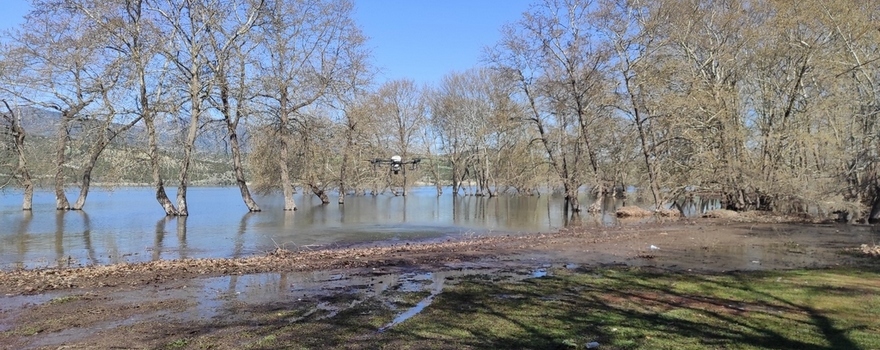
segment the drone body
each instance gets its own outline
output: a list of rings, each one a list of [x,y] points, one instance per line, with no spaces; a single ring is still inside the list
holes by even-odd
[[[375,165],[380,164],[390,164],[390,169],[394,174],[398,174],[403,168],[403,165],[407,164],[411,164],[411,168],[412,170],[416,169],[418,164],[421,162],[421,158],[414,158],[410,160],[404,160],[400,155],[395,155],[388,159],[376,158],[368,161],[375,166]]]

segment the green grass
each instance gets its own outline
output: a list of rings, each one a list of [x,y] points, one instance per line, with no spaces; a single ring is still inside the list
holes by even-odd
[[[704,349],[709,348],[744,349],[880,349],[880,276],[876,273],[847,270],[826,270],[708,275],[651,272],[635,269],[585,272],[555,271],[554,276],[517,283],[493,283],[478,279],[473,279],[441,294],[424,313],[390,331],[384,339],[390,343],[403,344],[409,342],[440,345],[444,348],[525,348],[550,349],[583,348],[589,341],[598,341],[604,349]]]
[[[81,299],[81,296],[77,295],[67,295],[69,296],[65,296],[52,299],[49,302],[49,304],[62,304],[74,301]]]
[[[189,339],[177,339],[168,343],[164,346],[164,349],[182,349],[186,347],[189,343]]]
[[[346,294],[320,300],[340,307],[338,313],[312,312],[313,308],[302,303],[277,304],[265,310],[250,310],[248,320],[220,326],[200,335],[168,344],[165,348],[194,348],[197,343],[203,348],[296,349],[584,349],[589,341],[598,341],[601,350],[616,349],[880,349],[880,272],[852,268],[718,274],[704,274],[624,268],[594,270],[554,270],[549,277],[518,281],[499,281],[487,276],[475,276],[449,285],[419,314],[383,332],[377,331],[406,308],[426,296],[424,292],[411,293],[391,292],[361,300]]]

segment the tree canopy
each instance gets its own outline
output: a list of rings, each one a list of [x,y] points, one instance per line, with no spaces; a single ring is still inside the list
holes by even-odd
[[[410,80],[377,81],[367,39],[353,18],[354,4],[349,0],[32,0],[33,9],[22,26],[6,33],[0,53],[0,185],[25,187],[25,210],[34,185],[53,185],[58,210],[82,209],[93,177],[104,183],[149,183],[155,188],[157,201],[169,215],[186,215],[186,187],[196,181],[238,185],[249,210],[261,210],[250,192],[282,192],[286,210],[296,210],[292,195],[298,187],[328,202],[330,193],[361,195],[388,192],[403,196],[412,185],[451,186],[452,193],[491,196],[506,194],[533,195],[549,189],[563,193],[570,211],[598,210],[601,199],[636,187],[658,210],[692,194],[719,196],[727,209],[799,212],[812,208],[823,213],[845,213],[854,218],[880,219],[880,118],[880,46],[880,4],[848,1],[537,0],[521,18],[500,28],[502,39],[487,47],[483,62],[464,72],[451,72],[435,86],[421,86]],[[397,176],[369,161],[394,155],[423,160],[418,167]],[[70,205],[63,190],[73,184],[81,189],[79,198]],[[597,202],[582,206],[578,199],[584,190],[596,194]],[[178,186],[176,203],[164,193],[167,180]]]

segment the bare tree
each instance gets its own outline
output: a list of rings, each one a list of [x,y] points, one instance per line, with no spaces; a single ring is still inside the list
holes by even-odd
[[[420,88],[418,88],[412,80],[396,80],[387,82],[380,87],[375,96],[376,100],[374,110],[380,122],[390,134],[392,151],[406,161],[416,154],[415,150],[421,131],[427,120],[427,107]],[[402,191],[398,193],[392,186],[392,193],[399,194],[406,196],[410,177],[413,173],[408,173],[405,168],[402,174]]]
[[[220,21],[212,26],[211,35],[208,36],[210,61],[208,65],[213,77],[213,84],[216,88],[219,101],[211,100],[222,116],[232,155],[234,175],[243,200],[249,211],[254,212],[261,210],[249,191],[245,177],[238,132],[239,123],[246,110],[245,106],[251,98],[251,82],[248,78],[247,59],[252,50],[253,43],[247,43],[252,38],[247,35],[257,23],[259,14],[263,13],[264,0],[259,0],[249,3],[239,4],[235,2],[226,2],[213,9],[222,13],[244,13],[240,16],[229,16],[225,22],[223,15],[215,18]]]
[[[673,48],[668,47],[673,41],[665,34],[671,30],[662,19],[670,16],[671,7],[662,2],[643,2],[636,0],[612,0],[601,2],[598,16],[600,32],[605,34],[608,46],[613,52],[612,60],[614,64],[609,69],[618,77],[617,100],[614,104],[617,110],[630,120],[636,133],[649,188],[652,195],[655,209],[660,209],[671,194],[663,193],[682,185],[667,179],[684,180],[662,171],[664,161],[673,159],[672,153],[667,157],[659,157],[667,149],[671,149],[680,137],[677,123],[671,119],[677,115],[674,111],[676,94],[668,89],[671,76],[668,56],[673,55]]]
[[[255,157],[270,157],[275,160],[281,188],[285,199],[284,210],[297,210],[293,197],[294,180],[291,174],[292,158],[292,130],[296,128],[296,118],[304,108],[318,104],[328,104],[333,98],[333,93],[343,91],[353,83],[360,85],[360,81],[351,79],[353,70],[360,71],[364,68],[365,51],[363,47],[365,39],[351,18],[354,5],[348,0],[313,0],[303,1],[275,0],[266,2],[265,21],[259,28],[260,47],[258,53],[264,57],[259,66],[262,95],[271,110],[270,130],[277,145],[270,154],[254,154]]]
[[[187,198],[190,170],[193,160],[196,139],[202,123],[202,119],[206,108],[205,101],[211,81],[209,63],[209,45],[212,29],[227,14],[219,12],[209,1],[192,1],[164,0],[156,9],[163,21],[162,36],[169,40],[169,45],[163,47],[163,56],[177,71],[176,82],[182,87],[181,106],[173,113],[179,115],[181,124],[186,130],[182,144],[182,157],[178,174],[177,207],[175,215],[188,216]]]
[[[369,141],[368,128],[372,111],[369,107],[367,95],[347,99],[344,103],[338,132],[344,140],[337,141],[343,146],[339,151],[342,156],[339,172],[338,187],[339,194],[338,203],[344,205],[344,199],[349,190],[356,192],[364,192],[367,186],[365,177],[369,172],[367,165],[370,159],[364,147]]]
[[[499,186],[498,179],[505,164],[511,164],[508,152],[514,149],[517,142],[524,141],[516,136],[522,125],[516,122],[519,118],[519,106],[512,100],[513,86],[502,80],[496,72],[488,69],[482,69],[446,75],[438,89],[432,92],[431,107],[431,128],[437,131],[440,149],[447,157],[451,166],[453,194],[458,194],[464,180],[465,174],[470,174],[477,185],[475,194],[483,196],[497,196]],[[519,159],[514,162],[520,164],[523,159]]]
[[[839,94],[828,106],[826,113],[828,120],[826,129],[834,130],[832,136],[824,140],[821,151],[833,164],[822,165],[838,169],[839,177],[845,184],[844,198],[865,205],[867,219],[872,222],[880,221],[880,86],[877,78],[880,71],[880,48],[876,44],[880,38],[880,31],[876,31],[875,20],[880,13],[880,8],[867,3],[854,4],[843,1],[831,2],[817,2],[815,7],[821,14],[817,16],[834,34],[835,39],[830,50],[831,62],[827,69],[839,89]],[[842,210],[853,216],[861,215],[850,208]],[[827,152],[828,147],[838,152]]]
[[[28,88],[20,90],[20,98],[27,100],[34,105],[56,111],[60,117],[56,131],[54,186],[57,210],[81,210],[89,192],[92,173],[98,159],[106,146],[107,138],[104,130],[110,129],[111,140],[117,132],[108,127],[115,117],[112,112],[105,114],[103,120],[98,116],[103,109],[101,102],[120,80],[119,56],[106,50],[107,37],[93,21],[75,6],[54,0],[35,1],[36,10],[31,13],[28,21],[15,37],[14,50],[20,60],[27,63],[18,83]],[[71,207],[65,192],[67,180],[77,170],[81,171],[80,193],[76,202]],[[99,136],[91,138],[88,132],[94,126],[99,126]],[[80,145],[86,145],[87,151],[79,152]]]
[[[602,115],[601,110],[605,100],[603,93],[607,79],[605,67],[608,57],[592,36],[595,31],[590,22],[594,4],[590,1],[567,0],[563,1],[547,0],[537,4],[517,23],[506,27],[500,44],[490,56],[490,61],[518,84],[531,115],[528,119],[533,123],[539,136],[537,140],[543,145],[550,165],[561,182],[566,200],[566,208],[576,212],[581,210],[578,199],[579,189],[584,180],[583,170],[589,170],[598,193],[604,193],[599,160],[600,146],[596,144],[593,128]],[[585,160],[587,169],[580,166]]]
[[[484,102],[483,96],[474,96],[479,93],[472,91],[476,88],[467,84],[477,82],[477,78],[469,79],[474,73],[466,73],[460,74],[453,73],[444,77],[439,87],[431,93],[431,123],[432,129],[436,130],[439,137],[440,147],[451,167],[451,182],[453,195],[459,195],[468,166],[468,154],[471,150],[469,136],[478,122],[483,121],[485,116],[478,113],[487,113],[486,108],[481,108],[480,104]]]
[[[147,142],[147,156],[156,199],[167,215],[177,215],[177,209],[167,196],[165,189],[156,123],[162,114],[166,112],[164,97],[168,89],[166,84],[169,61],[162,62],[159,58],[162,45],[159,25],[161,8],[156,6],[149,6],[147,0],[121,0],[109,1],[77,0],[64,3],[69,8],[74,9],[87,18],[104,33],[108,36],[106,48],[119,58],[117,68],[122,74],[121,81],[116,84],[121,92],[110,98],[103,94],[105,112],[107,122],[116,121],[117,117],[127,115],[129,120],[121,129],[111,133],[109,138],[104,138],[104,134],[99,134],[100,143],[104,143],[103,147],[119,134],[140,121],[143,121]],[[134,99],[125,98],[130,93]]]

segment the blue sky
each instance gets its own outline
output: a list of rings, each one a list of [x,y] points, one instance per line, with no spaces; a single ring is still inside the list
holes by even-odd
[[[356,9],[355,18],[370,39],[368,44],[374,56],[374,63],[383,70],[377,78],[379,83],[387,80],[409,78],[420,84],[438,84],[444,75],[453,72],[461,72],[479,65],[484,47],[493,45],[499,40],[501,26],[519,19],[533,0],[355,0]],[[0,29],[6,29],[18,25],[30,9],[28,0],[1,0]]]
[[[412,79],[417,83],[435,84],[440,82],[443,76],[451,72],[461,72],[480,64],[484,47],[494,45],[500,38],[500,31],[503,24],[518,20],[533,0],[356,0],[356,19],[370,40],[369,45],[372,49],[376,63],[383,71],[378,78],[380,82],[384,80],[406,78]]]

